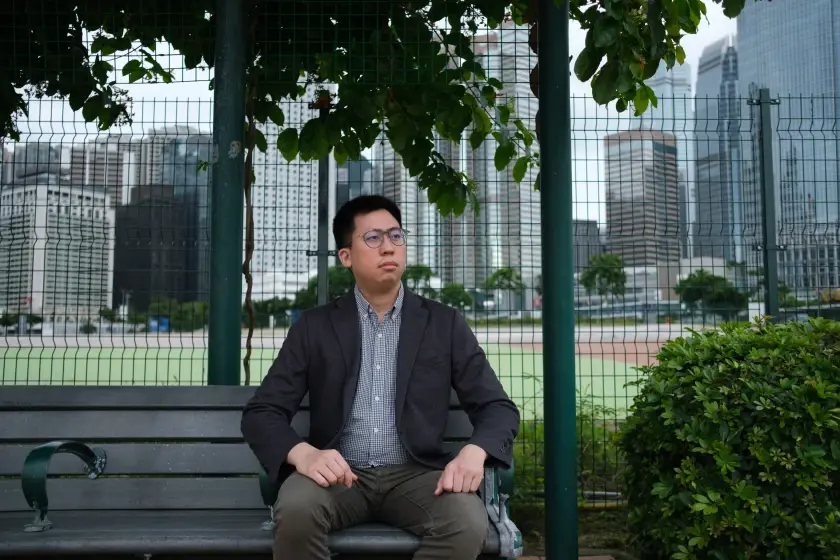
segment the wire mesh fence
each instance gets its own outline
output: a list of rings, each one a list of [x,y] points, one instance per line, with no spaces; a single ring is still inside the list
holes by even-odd
[[[713,328],[724,320],[746,320],[775,304],[786,320],[812,314],[833,315],[840,297],[836,100],[784,97],[766,108],[735,96],[718,98],[664,97],[642,117],[612,111],[582,97],[572,99],[575,254],[576,372],[578,399],[579,483],[583,499],[600,503],[618,498],[621,465],[612,440],[632,401],[640,367],[653,362],[660,346],[691,328]],[[28,98],[29,117],[19,119],[20,141],[4,141],[0,193],[0,385],[27,384],[153,385],[206,384],[211,250],[210,166],[214,160],[211,69],[187,69],[179,55],[159,48],[154,57],[171,72],[174,84],[154,84],[133,73],[144,52],[107,55],[119,85],[125,87],[132,120],[103,133],[51,96]],[[283,102],[284,125],[269,121],[259,127],[268,150],[255,150],[252,193],[255,245],[251,261],[255,327],[250,384],[258,383],[282,344],[287,327],[318,300],[319,180],[327,183],[329,218],[342,203],[360,194],[379,193],[399,203],[409,235],[408,264],[403,280],[410,289],[458,308],[468,317],[496,372],[522,412],[523,425],[516,446],[517,493],[539,499],[544,484],[541,252],[556,250],[541,243],[539,193],[534,190],[535,172],[496,168],[496,138],[473,150],[470,144],[471,124],[459,143],[436,136],[434,146],[445,162],[474,180],[480,213],[442,218],[383,134],[355,160],[325,165],[283,158],[281,134],[316,117],[312,85],[304,96]],[[527,130],[535,130],[537,105],[528,75],[537,60],[529,46],[527,29],[506,21],[499,29],[478,29],[471,46],[488,76],[504,83],[497,120],[509,111],[509,124],[501,133],[514,133],[517,118]],[[329,295],[334,297],[350,288],[352,279],[332,256],[329,261]],[[769,286],[767,269],[776,267],[779,281]],[[773,206],[776,218],[767,225],[765,202]],[[242,311],[243,341],[249,317]]]

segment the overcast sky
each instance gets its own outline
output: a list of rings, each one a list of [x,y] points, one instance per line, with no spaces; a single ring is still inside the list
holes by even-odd
[[[113,130],[128,134],[141,135],[154,126],[166,124],[192,124],[209,131],[212,123],[212,94],[207,90],[208,71],[175,72],[176,84],[142,84],[124,85],[134,100],[134,125]],[[586,134],[587,140],[583,140],[583,135],[576,131],[574,135],[574,149],[575,213],[577,217],[603,220],[603,185],[601,179],[603,164],[598,135]],[[97,135],[94,127],[83,122],[80,114],[73,114],[64,102],[33,102],[30,118],[20,124],[25,141],[79,142]],[[707,0],[708,14],[697,35],[686,37],[681,41],[686,53],[686,63],[691,66],[693,86],[696,80],[697,63],[704,47],[722,37],[735,33],[736,22],[724,16],[721,8],[711,0]],[[627,114],[619,116],[591,100],[590,84],[580,82],[572,75],[571,91],[575,101],[571,113],[577,123],[586,122],[585,128],[589,129],[594,119],[598,119],[598,129],[603,129],[603,122],[607,120],[609,129],[625,128],[631,117]],[[570,54],[575,55],[584,47],[585,33],[572,21],[570,32]],[[174,57],[172,67],[180,63]],[[575,125],[578,130],[583,127]]]

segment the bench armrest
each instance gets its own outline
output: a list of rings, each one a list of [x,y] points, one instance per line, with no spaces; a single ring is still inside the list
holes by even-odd
[[[59,453],[66,453],[74,455],[83,461],[88,478],[94,479],[104,472],[107,460],[105,452],[102,448],[91,448],[83,443],[75,441],[54,441],[40,445],[28,453],[25,459],[21,477],[22,490],[27,503],[35,512],[34,522],[25,526],[24,531],[29,532],[39,532],[51,528],[52,524],[47,518],[48,507],[47,486],[48,467],[53,456]]]
[[[514,467],[512,463],[510,469],[506,469],[489,467],[485,468],[485,475],[480,491],[489,518],[498,532],[500,540],[500,555],[505,558],[510,559],[523,555],[523,542],[521,532],[510,518],[508,501],[513,491],[513,479]]]

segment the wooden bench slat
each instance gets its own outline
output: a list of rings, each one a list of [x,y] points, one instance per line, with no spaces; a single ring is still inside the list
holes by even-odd
[[[0,410],[31,410],[36,409],[59,410],[89,410],[93,407],[115,410],[217,409],[240,410],[256,390],[256,386],[143,386],[139,387],[81,386],[72,387],[64,386],[6,386],[0,393]],[[452,389],[450,396],[450,408],[461,408],[456,394]],[[308,408],[309,402],[307,393],[302,402],[302,408]]]
[[[137,556],[138,552],[154,554],[206,554],[211,558],[224,554],[236,557],[247,554],[271,555],[272,533],[258,529],[267,518],[267,511],[239,511],[161,511],[59,512],[54,517],[55,526],[52,530],[36,534],[22,532],[22,526],[32,520],[28,514],[0,514],[0,557],[23,555],[42,557],[52,554],[81,554],[87,557],[100,554],[121,554]],[[377,557],[388,552],[387,558],[412,556],[419,543],[418,537],[390,526],[378,523],[366,523],[329,534],[329,546],[334,553],[349,554],[359,557]],[[498,557],[499,543],[498,533],[490,527],[484,549],[488,557]]]
[[[168,444],[146,443],[105,443],[97,446],[105,450],[107,458],[106,472],[110,475],[137,474],[200,474],[221,475],[255,474],[259,468],[259,462],[245,443],[186,443]],[[33,444],[9,444],[0,446],[0,476],[19,476],[26,455],[33,449]],[[52,459],[49,470],[51,475],[84,474],[83,462],[75,457],[67,454],[57,454]]]
[[[138,475],[161,474],[181,475],[196,474],[223,475],[253,474],[259,471],[259,463],[245,443],[182,443],[172,444],[138,443],[104,443],[98,446],[105,450],[108,458],[106,475]],[[0,444],[0,476],[19,476],[26,456],[34,446],[30,444]],[[56,454],[50,464],[50,475],[84,475],[83,462],[72,455]],[[443,448],[449,452],[456,452],[463,446],[464,442],[446,442]]]
[[[118,410],[99,411],[95,410],[10,411],[0,412],[0,423],[3,427],[2,439],[14,441],[45,441],[61,439],[74,439],[86,442],[115,440],[119,441],[132,440],[243,440],[240,428],[241,410],[164,410],[160,411]],[[292,422],[295,429],[306,429],[308,434],[309,411],[300,411]]]
[[[255,476],[239,477],[201,477],[197,478],[165,477],[102,478],[95,480],[80,478],[57,478],[49,480],[47,487],[50,511],[75,510],[126,510],[183,509],[187,510],[216,509],[250,509],[263,507],[257,480]],[[0,511],[31,511],[24,498],[19,479],[0,479]]]
[[[64,439],[75,439],[83,442],[141,440],[152,441],[175,440],[242,441],[240,428],[241,410],[166,410],[151,412],[138,410],[110,411],[82,410],[22,411],[0,411],[0,425],[3,429],[0,441],[46,441]],[[469,438],[472,432],[472,426],[465,412],[461,410],[449,411],[446,439],[456,440]],[[309,411],[299,411],[292,423],[294,429],[303,437],[309,436]]]

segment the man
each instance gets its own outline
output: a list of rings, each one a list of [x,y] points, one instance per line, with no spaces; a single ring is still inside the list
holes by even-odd
[[[423,537],[414,560],[450,559],[465,560],[479,556],[488,531],[488,516],[476,492],[481,482],[485,463],[509,466],[520,413],[505,392],[463,316],[454,309],[416,295],[404,287],[401,278],[406,265],[406,236],[398,206],[383,196],[362,196],[349,201],[336,213],[332,228],[340,259],[356,278],[354,290],[336,301],[304,312],[292,327],[269,372],[244,410],[241,432],[262,465],[273,479],[284,478],[275,507],[276,525],[274,557],[301,560],[326,560],[329,556],[327,533],[368,521],[383,521]],[[475,428],[471,439],[454,458],[441,449],[453,387]],[[307,391],[310,405],[310,438],[304,443],[290,423]]]

